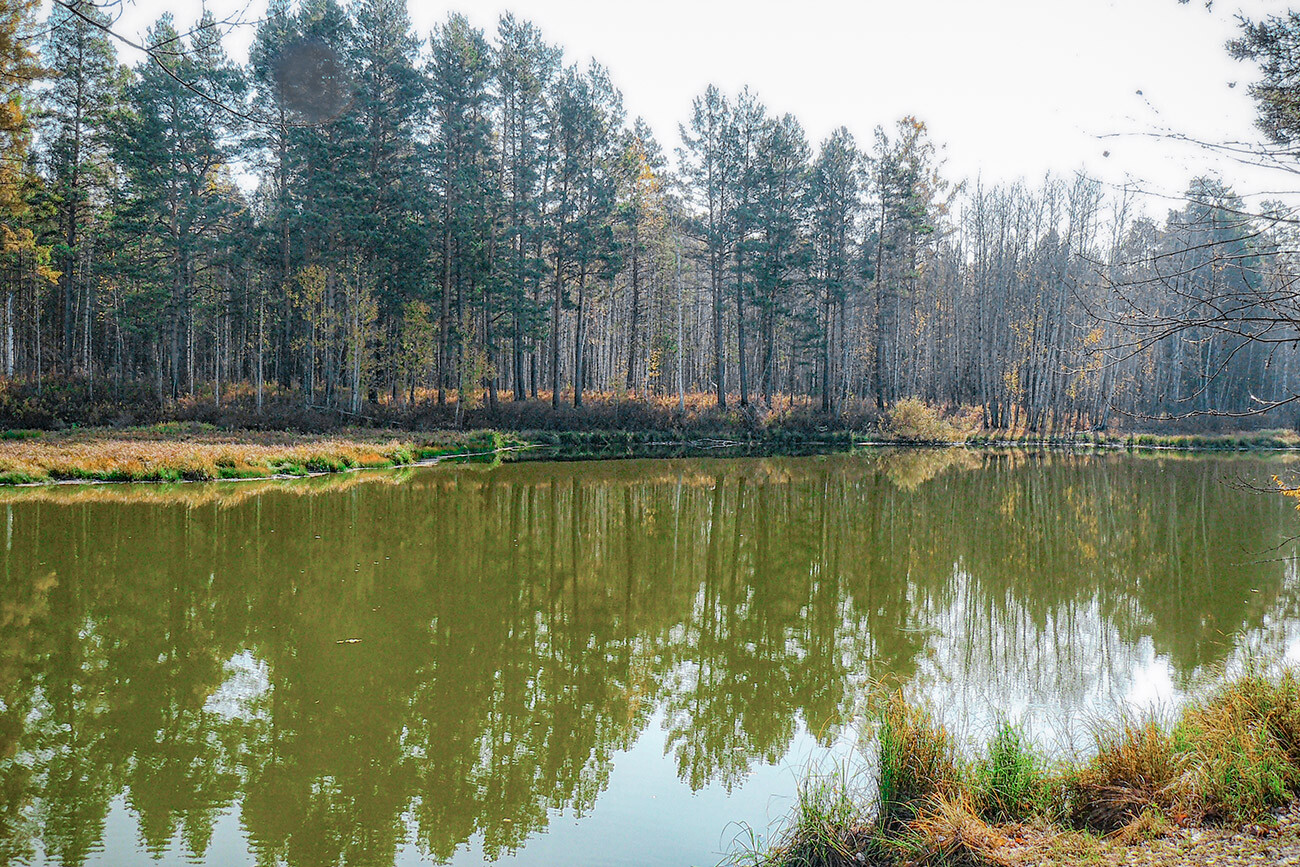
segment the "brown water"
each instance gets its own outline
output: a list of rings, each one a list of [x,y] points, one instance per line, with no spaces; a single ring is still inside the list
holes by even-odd
[[[798,778],[812,764],[849,758],[871,712],[867,683],[895,679],[974,739],[1001,713],[1068,744],[1072,726],[1113,703],[1167,704],[1250,652],[1300,655],[1300,582],[1288,558],[1300,518],[1287,500],[1243,486],[1287,467],[1254,459],[986,455],[936,451],[781,459],[674,460],[446,467],[285,483],[83,487],[0,492],[0,864],[390,865],[435,862],[533,864],[715,864],[746,826],[762,837],[788,811]]]

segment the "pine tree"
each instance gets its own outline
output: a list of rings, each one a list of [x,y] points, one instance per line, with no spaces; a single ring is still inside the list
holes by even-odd
[[[434,185],[441,202],[437,251],[440,291],[438,403],[445,404],[445,392],[454,382],[458,396],[458,415],[465,404],[465,375],[470,365],[471,311],[476,292],[484,291],[493,232],[494,197],[500,191],[492,184],[491,97],[488,86],[492,70],[490,49],[482,32],[471,27],[465,17],[455,13],[434,33],[428,70],[435,135],[432,158]]]
[[[731,176],[734,185],[729,221],[734,259],[733,270],[733,297],[736,313],[738,375],[741,407],[749,406],[749,388],[746,304],[753,292],[751,270],[746,260],[754,244],[757,219],[759,174],[758,165],[758,148],[767,120],[766,108],[747,87],[738,97],[727,134],[727,153],[732,165]]]
[[[728,131],[731,125],[732,109],[725,95],[711,84],[703,96],[694,99],[690,124],[678,127],[684,146],[679,155],[683,173],[701,214],[695,225],[696,235],[701,241],[710,283],[712,307],[713,383],[718,407],[725,410],[727,403],[726,372],[724,338],[724,299],[727,253],[730,237],[728,229],[731,207],[733,163],[728,154]]]
[[[55,6],[49,21],[44,53],[52,85],[42,94],[45,111],[42,126],[48,141],[45,152],[50,189],[56,203],[60,242],[56,250],[62,294],[62,341],[61,368],[66,375],[74,371],[74,340],[77,297],[89,290],[84,275],[89,260],[80,249],[83,225],[93,217],[94,192],[106,182],[108,151],[106,128],[118,94],[116,51],[106,34],[91,22],[107,23],[107,16],[93,3],[78,0],[69,8]],[[85,299],[88,318],[91,300],[88,293]],[[86,347],[85,359],[90,360],[90,346]]]
[[[501,244],[509,250],[497,258],[502,308],[510,314],[511,367],[514,399],[521,402],[526,396],[525,354],[528,346],[538,337],[543,323],[538,296],[546,265],[542,252],[545,239],[544,213],[546,190],[545,142],[544,137],[547,116],[546,97],[559,68],[559,50],[545,44],[536,26],[505,14],[499,24],[494,68],[499,107],[501,186],[503,205]],[[536,393],[535,376],[532,391]]]
[[[1229,52],[1238,59],[1253,61],[1259,65],[1262,77],[1250,85],[1250,92],[1256,103],[1258,127],[1276,144],[1288,145],[1300,138],[1300,110],[1296,98],[1296,65],[1300,52],[1300,11],[1290,10],[1282,15],[1271,15],[1260,21],[1241,18],[1241,35],[1229,44]],[[1282,155],[1294,160],[1294,154]]]
[[[298,221],[292,174],[295,162],[292,150],[300,138],[294,135],[295,127],[305,119],[295,108],[289,77],[304,46],[300,20],[291,13],[289,0],[271,0],[250,48],[249,77],[254,105],[260,107],[261,123],[251,128],[247,143],[251,158],[262,173],[259,194],[264,253],[257,305],[258,322],[255,378],[258,412],[262,409],[266,343],[268,334],[267,286],[272,287],[278,304],[271,308],[271,330],[278,336],[272,348],[274,378],[284,385],[289,385],[288,345],[292,324],[289,314],[289,284],[294,271],[294,231]]]
[[[874,158],[874,177],[879,209],[875,277],[876,324],[874,377],[877,406],[883,409],[902,397],[902,378],[904,374],[903,336],[904,306],[913,296],[925,240],[934,233],[937,218],[944,205],[940,197],[945,185],[939,177],[935,163],[935,145],[928,139],[925,124],[909,116],[897,122],[897,137],[892,139],[882,128],[877,128]]]
[[[807,265],[807,247],[805,241],[806,210],[810,151],[802,128],[792,114],[766,122],[758,144],[755,165],[754,218],[756,234],[751,261],[753,296],[760,318],[760,378],[764,403],[770,406],[776,386],[776,345],[778,329],[796,306],[795,288],[802,279]]]
[[[588,377],[588,309],[591,285],[600,281],[611,282],[621,263],[614,230],[617,208],[620,151],[617,143],[622,139],[624,119],[621,94],[614,88],[606,69],[593,63],[585,76],[580,76],[573,92],[577,103],[577,136],[570,155],[577,160],[578,179],[575,219],[570,233],[571,251],[577,270],[574,340],[574,406],[581,408]]]
[[[358,38],[355,23],[335,0],[315,0],[303,4],[298,15],[301,38],[291,47],[288,71],[282,62],[279,77],[283,91],[301,121],[291,128],[289,188],[297,229],[296,269],[317,268],[323,273],[322,309],[316,320],[297,323],[293,345],[300,350],[299,361],[304,403],[342,409],[346,380],[346,295],[361,258],[366,257],[368,219],[366,177],[368,155],[358,72],[350,48]]]
[[[350,46],[357,93],[353,108],[359,117],[357,150],[362,171],[355,179],[359,202],[354,218],[358,247],[375,282],[380,327],[395,344],[405,302],[415,298],[427,281],[428,232],[422,218],[429,211],[428,193],[415,134],[417,123],[426,110],[424,79],[415,67],[421,44],[411,29],[405,0],[362,0],[354,6],[355,26]]]
[[[170,14],[164,14],[150,30],[147,44],[158,50],[166,69],[148,60],[137,69],[137,80],[129,90],[130,110],[117,137],[116,157],[127,173],[131,209],[143,225],[157,227],[157,238],[165,257],[164,273],[159,276],[168,286],[163,332],[172,397],[191,392],[195,384],[194,307],[196,287],[211,240],[225,229],[231,212],[239,207],[237,190],[225,172],[231,158],[232,114],[221,106],[236,104],[243,87],[240,72],[225,56],[215,22],[208,13],[187,41],[176,31]]]
[[[837,318],[842,332],[846,323],[846,305],[854,285],[857,221],[861,206],[861,156],[849,131],[841,126],[824,142],[812,169],[809,191],[810,203],[811,278],[810,282],[811,302],[822,310],[817,339],[821,372],[821,405],[823,412],[833,412],[835,405],[835,326]],[[841,333],[840,346],[846,345]]]

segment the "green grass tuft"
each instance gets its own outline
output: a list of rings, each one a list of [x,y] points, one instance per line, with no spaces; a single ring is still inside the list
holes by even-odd
[[[900,693],[894,693],[880,718],[877,732],[878,754],[877,804],[880,825],[885,831],[896,830],[915,819],[924,805],[938,795],[952,794],[959,786],[956,745],[952,737],[925,709],[908,703]]]
[[[999,725],[984,754],[974,762],[970,770],[970,786],[973,802],[981,819],[994,822],[1025,821],[1046,814],[1049,804],[1049,782],[1046,772],[1046,763],[1030,745],[1017,727],[1005,722]]]
[[[848,772],[842,770],[832,774],[809,776],[799,787],[796,806],[786,827],[778,833],[773,844],[765,850],[754,847],[748,848],[733,860],[757,867],[838,867],[842,865],[861,863],[875,843],[868,814],[850,789]]]

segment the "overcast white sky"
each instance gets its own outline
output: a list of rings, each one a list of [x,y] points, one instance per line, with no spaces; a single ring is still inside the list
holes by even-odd
[[[505,8],[538,24],[551,42],[564,45],[569,62],[594,58],[609,67],[631,117],[643,115],[669,151],[678,145],[677,124],[687,117],[692,98],[712,82],[732,92],[749,83],[773,111],[797,114],[814,145],[838,125],[845,125],[866,145],[875,126],[912,113],[927,122],[936,141],[946,146],[947,173],[953,180],[981,175],[986,182],[1039,178],[1048,170],[1066,174],[1080,168],[1118,185],[1129,176],[1160,192],[1177,195],[1194,174],[1215,169],[1244,193],[1300,190],[1300,176],[1255,171],[1175,143],[1130,135],[1104,139],[1100,136],[1175,130],[1212,141],[1254,139],[1253,108],[1246,90],[1253,69],[1228,58],[1223,43],[1235,33],[1234,16],[1284,12],[1286,3],[1249,0],[1181,5],[1174,0],[709,0],[662,0],[646,4],[601,0],[480,0],[451,4],[411,0],[411,17],[423,37],[453,9],[491,33]],[[119,29],[138,36],[159,13],[170,8],[182,25],[197,18],[203,5],[195,0],[128,0]],[[266,0],[209,0],[214,13],[257,21]],[[227,40],[232,55],[244,60],[253,27],[235,28]]]

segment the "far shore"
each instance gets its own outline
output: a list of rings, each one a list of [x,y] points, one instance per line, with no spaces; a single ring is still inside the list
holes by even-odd
[[[1208,435],[1086,432],[1045,436],[1031,433],[977,432],[958,437],[907,436],[906,432],[793,430],[785,428],[730,429],[713,432],[672,430],[614,430],[502,432],[489,429],[413,431],[353,427],[327,433],[230,429],[192,422],[172,422],[144,427],[79,428],[60,431],[0,430],[0,485],[42,485],[70,483],[182,482],[290,478],[371,469],[387,469],[455,460],[599,459],[629,457],[754,454],[767,456],[841,452],[875,448],[1056,449],[1077,451],[1268,452],[1300,451],[1300,435],[1284,430]]]

